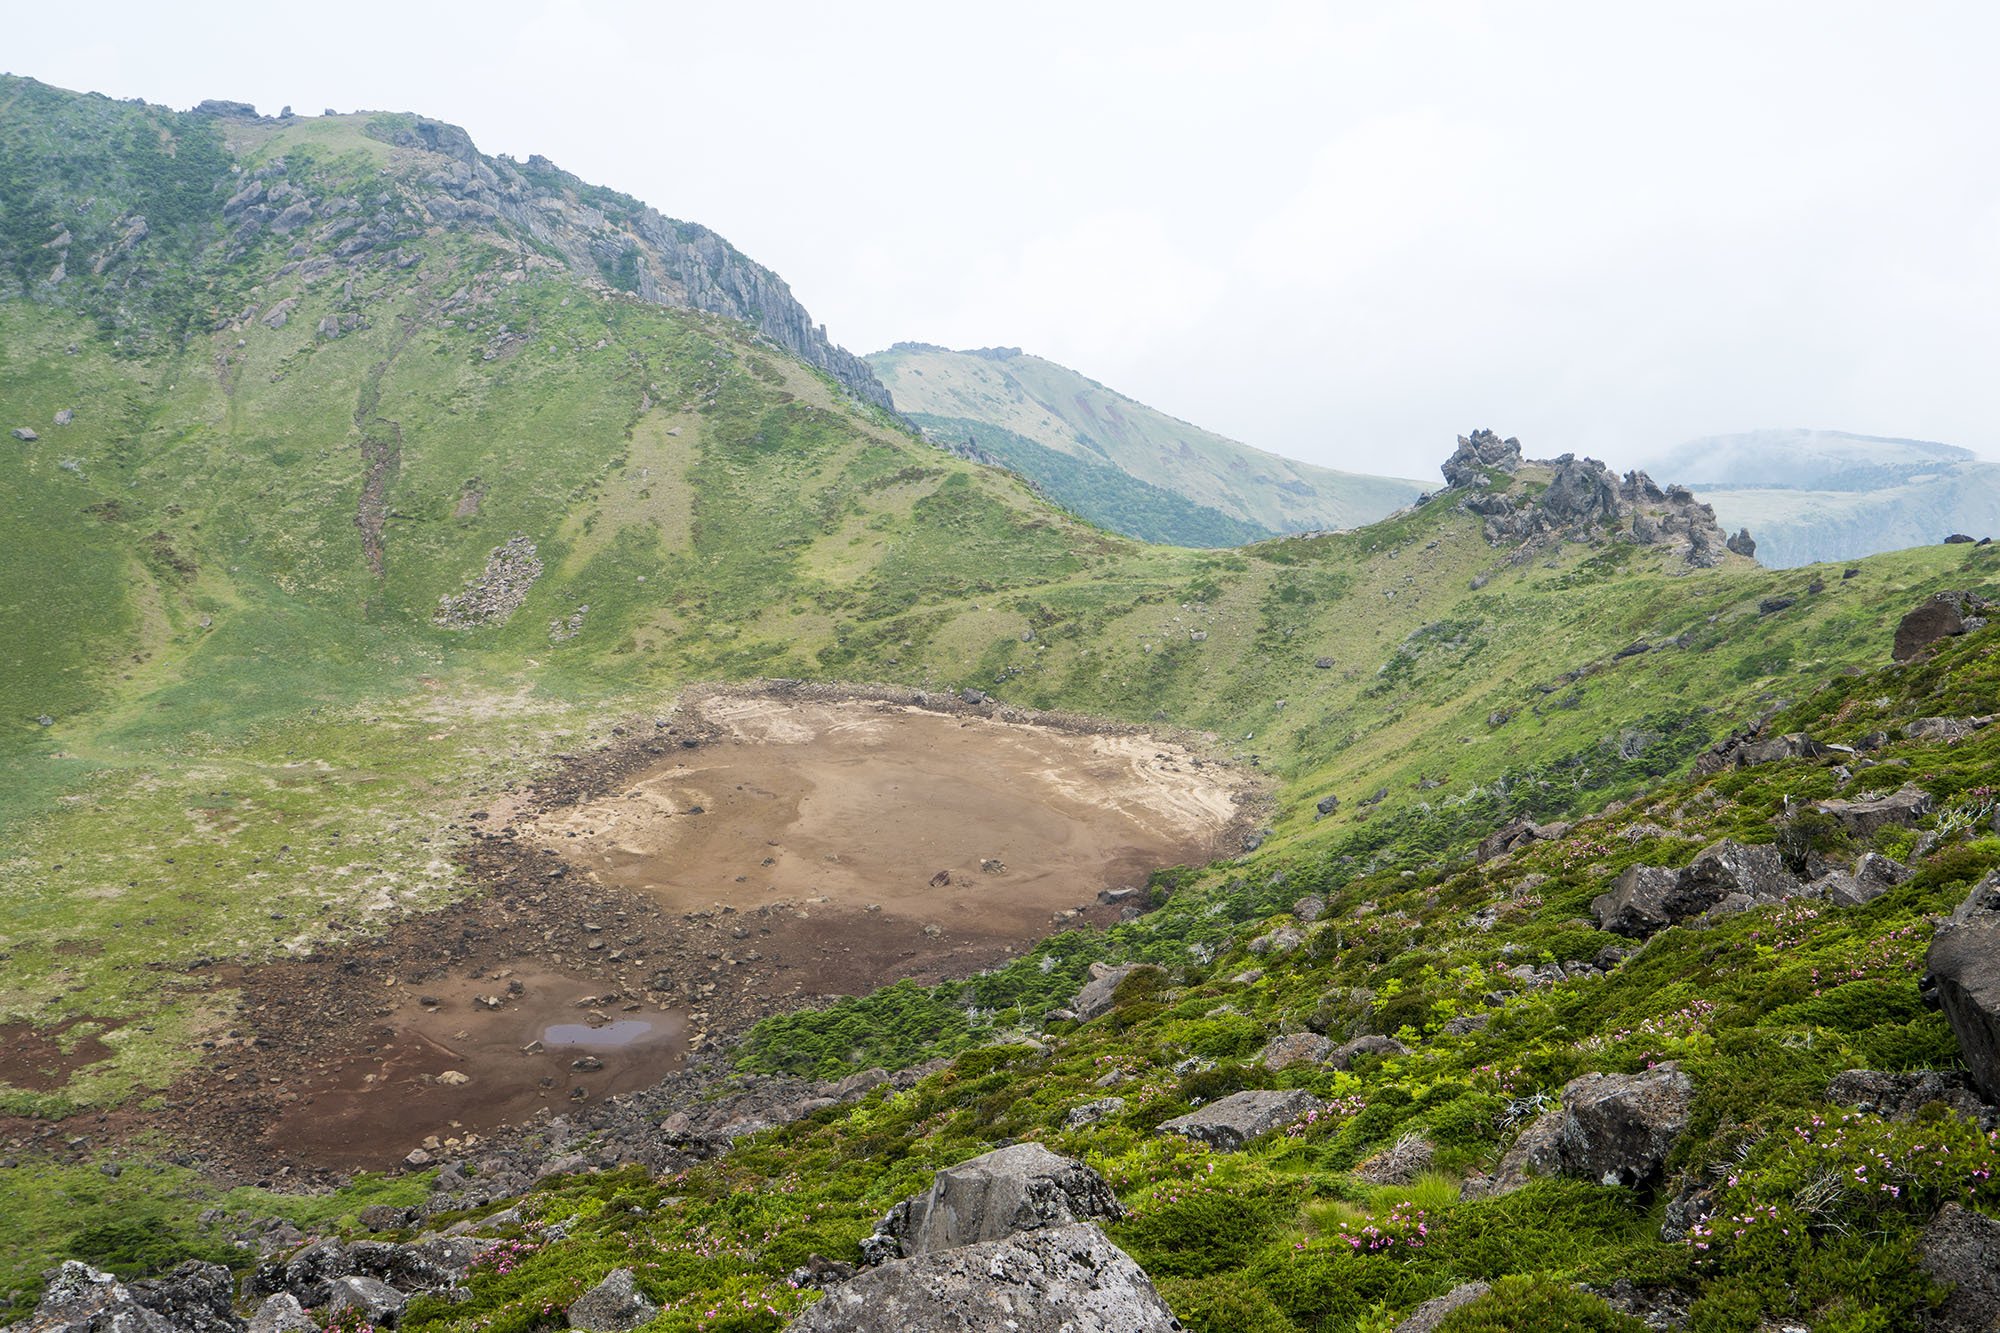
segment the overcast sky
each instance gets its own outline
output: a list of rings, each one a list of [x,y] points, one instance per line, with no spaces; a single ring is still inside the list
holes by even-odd
[[[1357,469],[1429,477],[1457,433],[1487,424],[1544,456],[1571,449],[1621,461],[1697,435],[1797,425],[1943,440],[2000,455],[2000,6],[1984,3],[1475,4],[850,4],[362,3],[193,9],[149,2],[21,8],[8,16],[0,66],[62,86],[184,107],[211,96],[297,110],[410,109],[465,126],[488,153],[535,154],[717,230],[784,277],[837,341],[859,352],[900,340],[1025,347],[1201,425],[1284,454]]]

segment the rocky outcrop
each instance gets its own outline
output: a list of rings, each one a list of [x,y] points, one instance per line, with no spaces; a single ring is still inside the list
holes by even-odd
[[[1906,614],[1897,626],[1892,651],[1892,659],[1899,662],[1912,660],[1939,641],[1982,628],[1994,605],[1981,595],[1964,590],[1951,590],[1936,594]]]
[[[1929,813],[1932,807],[1932,799],[1928,793],[1912,784],[1906,784],[1890,795],[1852,800],[1832,799],[1815,803],[1814,809],[1835,819],[1847,832],[1860,839],[1867,839],[1885,827],[1908,827]]]
[[[1503,1156],[1491,1179],[1467,1187],[1468,1197],[1492,1197],[1517,1190],[1537,1176],[1557,1174],[1632,1188],[1656,1180],[1675,1142],[1686,1129],[1694,1092],[1692,1080],[1671,1061],[1632,1075],[1589,1073],[1564,1086],[1561,1106],[1535,1119]]]
[[[1268,1069],[1279,1070],[1298,1064],[1311,1064],[1323,1062],[1335,1049],[1333,1041],[1317,1033],[1306,1032],[1279,1035],[1268,1042],[1258,1055],[1258,1062]]]
[[[1922,1232],[1919,1244],[1921,1265],[1933,1280],[1952,1289],[1943,1304],[1931,1313],[1930,1328],[1936,1333],[1989,1333],[2000,1326],[2000,1221],[1952,1202],[1945,1205]]]
[[[1566,540],[1591,541],[1614,538],[1669,550],[1694,568],[1714,567],[1731,551],[1744,556],[1755,550],[1747,530],[1730,539],[1718,525],[1712,508],[1681,486],[1660,487],[1643,472],[1628,472],[1621,478],[1599,461],[1567,454],[1552,460],[1523,460],[1519,442],[1481,429],[1458,439],[1458,448],[1442,467],[1449,489],[1478,492],[1460,497],[1460,507],[1483,518],[1485,536],[1490,545],[1534,548]],[[1525,465],[1548,470],[1549,482],[1538,495],[1511,480]]]
[[[829,1290],[820,1301],[786,1326],[795,1333],[974,1333],[1003,1329],[1013,1333],[1174,1333],[1182,1328],[1139,1266],[1092,1225],[1081,1224],[1033,1232],[883,1264]]]
[[[1776,848],[1724,840],[1699,852],[1684,870],[1638,865],[1628,867],[1610,889],[1592,901],[1592,910],[1603,930],[1639,939],[1700,914],[1739,911],[1801,895],[1808,887],[1787,869]]]
[[[1987,1100],[2000,1102],[2000,874],[1991,874],[1977,883],[1949,920],[1940,924],[1926,957],[1927,989],[1933,988],[1955,1035],[1975,1086]]]
[[[1086,1221],[1117,1220],[1124,1212],[1104,1178],[1083,1163],[1031,1142],[1004,1147],[938,1172],[929,1191],[896,1204],[862,1244],[864,1259],[871,1264],[902,1259]]]
[[[408,1295],[378,1279],[362,1275],[350,1275],[333,1279],[329,1284],[325,1312],[332,1323],[344,1322],[340,1317],[350,1313],[362,1324],[379,1327],[395,1325],[408,1303]]]
[[[832,1082],[812,1082],[786,1078],[758,1078],[747,1080],[740,1090],[675,1111],[659,1124],[660,1137],[677,1148],[703,1156],[725,1150],[738,1138],[788,1124],[820,1110],[857,1101],[878,1086],[893,1080],[885,1070],[871,1069]],[[914,1080],[917,1071],[909,1071],[903,1077]]]
[[[462,593],[441,596],[432,622],[446,628],[463,629],[505,623],[523,603],[544,569],[534,542],[525,536],[516,536],[491,551],[481,573],[468,581]]]
[[[1252,1090],[1233,1093],[1189,1114],[1162,1122],[1159,1130],[1193,1139],[1221,1151],[1237,1151],[1254,1139],[1295,1122],[1301,1117],[1324,1108],[1324,1102],[1301,1089],[1280,1091]]]
[[[1898,1121],[1914,1121],[1926,1108],[1940,1104],[1955,1113],[1979,1122],[1984,1129],[2000,1128],[2000,1111],[1982,1102],[1971,1089],[1964,1075],[1953,1071],[1880,1071],[1854,1068],[1835,1075],[1826,1088],[1827,1101]]]
[[[1101,963],[1091,963],[1089,971],[1089,978],[1068,1007],[1069,1014],[1079,1021],[1089,1021],[1109,1012],[1114,1007],[1117,988],[1128,978],[1139,971],[1151,969],[1150,964],[1131,964],[1113,965]]]
[[[1475,858],[1482,863],[1523,849],[1537,842],[1555,841],[1567,836],[1571,826],[1562,822],[1539,824],[1523,817],[1509,822],[1480,841],[1475,850]]]
[[[1840,907],[1862,906],[1909,879],[1913,872],[1906,866],[1886,856],[1871,852],[1859,858],[1851,870],[1835,869],[1815,879],[1808,887],[1808,892]]]
[[[33,1314],[24,1322],[10,1326],[6,1333],[179,1333],[175,1326],[159,1313],[139,1304],[131,1289],[111,1275],[76,1261],[67,1261],[55,1272]]]
[[[622,1333],[651,1321],[658,1313],[658,1306],[638,1289],[633,1271],[629,1268],[618,1268],[572,1302],[566,1313],[569,1327],[592,1333]]]

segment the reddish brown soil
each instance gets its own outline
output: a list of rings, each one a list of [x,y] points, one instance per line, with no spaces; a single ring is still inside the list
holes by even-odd
[[[96,1022],[106,1029],[118,1027],[117,1020],[93,1020],[79,1018],[49,1029],[37,1029],[26,1023],[0,1024],[0,1081],[28,1091],[45,1092],[60,1090],[76,1070],[111,1057],[113,1053],[94,1035],[66,1039],[73,1028],[84,1022]]]

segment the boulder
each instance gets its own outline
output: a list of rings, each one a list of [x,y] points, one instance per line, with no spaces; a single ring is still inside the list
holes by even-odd
[[[1300,922],[1309,924],[1318,920],[1326,912],[1326,903],[1324,899],[1315,895],[1298,899],[1293,905],[1293,914]]]
[[[230,1270],[219,1264],[190,1261],[181,1264],[165,1277],[131,1283],[134,1302],[165,1318],[174,1329],[187,1333],[235,1333],[244,1326],[233,1310],[235,1283]]]
[[[1727,539],[1726,546],[1730,552],[1749,558],[1754,558],[1757,544],[1747,528],[1740,527],[1738,533]]]
[[[1162,1122],[1160,1131],[1182,1135],[1221,1151],[1237,1151],[1256,1138],[1290,1124],[1305,1115],[1324,1109],[1324,1102],[1303,1090],[1248,1090],[1229,1095],[1186,1115]]]
[[[365,1323],[378,1326],[392,1326],[397,1322],[409,1300],[404,1293],[375,1278],[359,1275],[331,1279],[325,1307],[327,1316],[337,1317],[348,1310],[356,1311]]]
[[[1893,660],[1900,662],[1912,660],[1932,645],[1944,639],[1967,632],[1965,619],[1983,614],[1987,608],[1987,600],[1962,589],[1938,593],[1905,615],[1896,630],[1892,652]]]
[[[1277,1070],[1301,1063],[1318,1063],[1327,1059],[1334,1049],[1334,1043],[1324,1036],[1309,1032],[1279,1035],[1267,1043],[1258,1056],[1258,1061],[1268,1069]]]
[[[1932,1315],[1931,1327],[1939,1333],[1989,1333],[2000,1326],[2000,1221],[1948,1202],[1924,1229],[1919,1242],[1921,1267],[1938,1283],[1951,1287],[1950,1295]]]
[[[793,1333],[982,1333],[985,1329],[1013,1333],[1175,1333],[1182,1328],[1139,1266],[1092,1225],[1080,1224],[1043,1230],[883,1264],[829,1290],[823,1298],[786,1326]]]
[[[1763,599],[1758,604],[1759,613],[1763,615],[1770,615],[1787,609],[1796,604],[1797,598],[1786,596],[1776,596]]]
[[[1708,896],[1712,902],[1730,893],[1743,893],[1757,902],[1773,902],[1798,895],[1803,885],[1785,866],[1776,848],[1769,845],[1747,845],[1724,839],[1698,853],[1683,873],[1683,891],[1695,896]]]
[[[1908,879],[1913,872],[1907,867],[1887,856],[1871,852],[1860,857],[1851,870],[1836,870],[1812,882],[1809,889],[1836,906],[1851,907],[1863,905]]]
[[[1080,1021],[1089,1021],[1109,1012],[1114,1006],[1116,989],[1129,977],[1140,970],[1151,968],[1149,964],[1132,964],[1112,965],[1093,962],[1090,966],[1090,977],[1068,1007]]]
[[[1848,1106],[1895,1121],[1913,1122],[1926,1107],[1939,1104],[1990,1129],[2000,1126],[2000,1112],[1984,1104],[1970,1088],[1964,1075],[1955,1071],[1880,1071],[1854,1068],[1836,1075],[1827,1086],[1826,1099],[1833,1104]]]
[[[1422,1303],[1411,1314],[1395,1325],[1393,1333],[1433,1333],[1454,1311],[1487,1295],[1491,1289],[1488,1283],[1475,1281],[1461,1284],[1445,1294]]]
[[[1927,989],[1934,988],[1959,1044],[1975,1087],[1988,1101],[2000,1101],[2000,874],[1989,874],[1976,885],[1950,919],[1939,925],[1926,957]]]
[[[25,427],[12,428],[11,435],[17,440],[24,442],[34,442],[40,439],[37,432],[31,428]]]
[[[1347,1071],[1356,1057],[1366,1055],[1373,1055],[1384,1059],[1408,1054],[1408,1047],[1394,1038],[1378,1034],[1369,1034],[1354,1038],[1333,1049],[1325,1058],[1325,1063],[1337,1070]]]
[[[1815,803],[1813,809],[1836,819],[1847,832],[1857,838],[1868,839],[1885,826],[1909,827],[1930,812],[1933,801],[1928,793],[1912,784],[1906,784],[1890,795],[1855,800],[1829,799]]]
[[[1823,757],[1831,752],[1828,747],[1806,733],[1787,733],[1774,737],[1746,740],[1735,746],[1732,758],[1736,767],[1743,768],[1794,758],[1813,759]]]
[[[1282,926],[1250,941],[1247,947],[1252,954],[1262,956],[1266,955],[1281,956],[1297,950],[1304,942],[1304,933],[1293,926]]]
[[[1910,740],[1949,743],[1955,743],[1972,735],[1978,728],[1978,723],[1972,720],[1947,717],[1925,717],[1910,722],[1902,728],[1903,737]]]
[[[1476,859],[1482,863],[1522,849],[1538,841],[1553,841],[1569,835],[1570,825],[1560,822],[1544,825],[1522,818],[1510,822],[1481,841],[1476,848]]]
[[[1127,1104],[1124,1098],[1114,1096],[1088,1102],[1072,1108],[1065,1116],[1064,1127],[1071,1130],[1089,1126],[1123,1112]]]
[[[32,1316],[23,1323],[12,1326],[8,1333],[177,1333],[176,1327],[160,1314],[137,1303],[132,1292],[112,1275],[74,1260],[63,1262],[50,1280]]]
[[[306,1314],[297,1299],[288,1293],[279,1293],[266,1298],[258,1307],[248,1324],[248,1333],[319,1333],[320,1325]]]
[[[1622,872],[1611,889],[1592,900],[1592,910],[1602,930],[1634,938],[1644,938],[1706,908],[1712,900],[1683,895],[1681,871],[1663,867],[1632,865]]]
[[[568,1327],[595,1333],[621,1333],[651,1321],[658,1313],[658,1307],[637,1288],[633,1271],[629,1268],[619,1268],[611,1272],[599,1283],[582,1294],[567,1308]]]
[[[1503,1156],[1493,1175],[1478,1193],[1489,1197],[1517,1190],[1536,1176],[1558,1174],[1611,1185],[1640,1186],[1654,1181],[1678,1137],[1685,1131],[1693,1096],[1693,1081],[1671,1061],[1632,1075],[1589,1073],[1564,1086],[1561,1107],[1537,1117]]]
[[[1053,1153],[1037,1142],[1010,1145],[937,1172],[930,1190],[894,1205],[861,1248],[870,1263],[909,1258],[1090,1220],[1118,1220],[1124,1213],[1104,1178],[1080,1161]]]
[[[396,1230],[409,1227],[415,1219],[415,1210],[387,1205],[374,1205],[360,1210],[357,1215],[357,1221],[362,1228],[372,1232]]]

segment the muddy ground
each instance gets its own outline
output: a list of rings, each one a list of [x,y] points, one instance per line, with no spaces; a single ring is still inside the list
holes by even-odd
[[[80,1154],[153,1130],[199,1161],[245,1179],[300,1180],[398,1164],[415,1148],[448,1155],[555,1113],[582,1125],[607,1098],[653,1086],[697,1052],[720,1050],[763,1016],[911,977],[925,983],[993,967],[1058,928],[1110,924],[1130,902],[1099,902],[1099,891],[1142,886],[1150,870],[1236,851],[1255,790],[1247,778],[1156,736],[961,702],[794,687],[691,697],[671,718],[626,724],[612,747],[567,759],[545,781],[469,816],[461,861],[475,892],[447,908],[402,922],[379,936],[265,966],[207,966],[192,973],[242,997],[233,1027],[206,1045],[204,1062],[152,1104],[45,1125],[0,1122],[0,1142]],[[53,1045],[19,1062],[44,1087],[58,1079]]]

